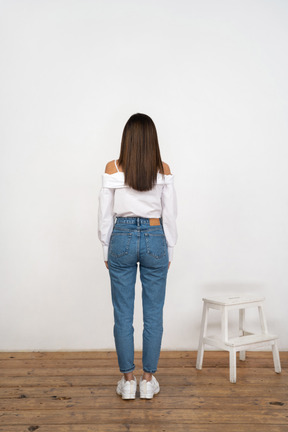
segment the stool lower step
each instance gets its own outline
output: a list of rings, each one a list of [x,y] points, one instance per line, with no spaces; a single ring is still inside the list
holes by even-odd
[[[258,345],[267,343],[271,343],[272,340],[278,339],[278,335],[268,334],[248,334],[250,335],[239,336],[241,337],[231,338],[225,342],[219,338],[212,336],[203,338],[203,343],[204,343],[218,347],[226,348],[224,347],[239,347],[249,345]]]

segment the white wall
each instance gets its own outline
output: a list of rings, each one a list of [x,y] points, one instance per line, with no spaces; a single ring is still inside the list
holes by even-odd
[[[28,1],[2,0],[0,4],[1,94],[1,234],[0,257],[1,263],[0,350],[66,350],[115,349],[113,334],[113,316],[109,274],[103,262],[101,245],[97,235],[98,194],[101,186],[101,175],[108,161],[118,157],[123,126],[133,113],[142,112],[151,116],[157,127],[162,156],[175,175],[175,187],[178,193],[178,215],[179,238],[168,275],[162,349],[197,350],[203,295],[241,293],[266,296],[266,313],[270,331],[279,335],[279,348],[287,351],[288,253],[287,93],[288,2],[278,0],[204,0],[194,1],[174,0]],[[142,349],[142,313],[140,277],[138,272],[135,305],[135,349]],[[249,329],[259,328],[255,309],[246,314],[251,322]],[[231,318],[231,330],[236,327],[236,315]],[[217,314],[211,313],[211,323],[217,323]]]

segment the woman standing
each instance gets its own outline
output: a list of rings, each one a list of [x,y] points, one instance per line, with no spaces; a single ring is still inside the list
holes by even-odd
[[[176,224],[177,210],[177,200],[174,185],[174,176],[170,171],[169,165],[161,160],[156,128],[151,118],[147,115],[138,113],[130,117],[123,130],[119,159],[108,162],[102,178],[102,186],[99,196],[98,227],[98,235],[103,247],[104,262],[110,274],[112,300],[114,311],[114,336],[119,368],[123,375],[117,386],[116,391],[124,399],[135,399],[137,382],[133,372],[135,368],[134,359],[134,329],[133,325],[135,288],[138,261],[142,288],[142,301],[144,326],[143,333],[143,354],[142,358],[143,374],[140,378],[140,398],[151,398],[161,390],[159,384],[153,373],[156,372],[160,353],[163,330],[163,309],[165,297],[167,274],[173,255],[173,249],[178,237]]]

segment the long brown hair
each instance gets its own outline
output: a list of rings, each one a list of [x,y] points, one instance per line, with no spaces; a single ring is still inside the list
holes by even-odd
[[[124,127],[121,143],[120,154],[118,162],[124,172],[125,180],[125,184],[138,191],[146,191],[151,190],[156,182],[158,171],[164,175],[164,169],[161,157],[156,127],[152,119],[146,114],[138,113],[131,116]]]

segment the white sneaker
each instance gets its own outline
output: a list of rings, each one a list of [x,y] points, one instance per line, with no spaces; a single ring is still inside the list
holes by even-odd
[[[118,381],[118,386],[117,384],[116,392],[118,395],[122,395],[122,399],[135,399],[137,387],[137,380],[135,376],[134,375],[134,379],[130,380],[131,381],[125,379],[124,374],[121,379],[121,380]]]
[[[142,376],[141,375],[139,384],[140,388],[140,398],[152,399],[154,395],[154,394],[158,394],[160,390],[160,386],[158,381],[157,380],[154,375],[152,375],[152,379],[149,381],[145,380],[144,381]]]

